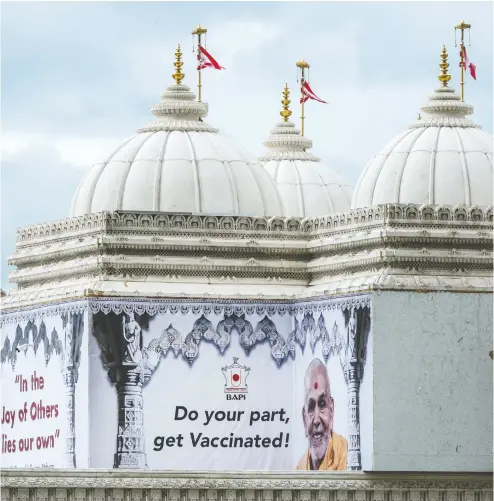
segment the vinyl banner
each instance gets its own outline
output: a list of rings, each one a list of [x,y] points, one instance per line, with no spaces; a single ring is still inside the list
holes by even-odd
[[[25,468],[88,467],[88,452],[87,435],[88,421],[86,412],[88,399],[87,360],[87,311],[80,310],[76,304],[64,312],[40,309],[23,314],[3,317],[1,331],[1,422],[2,446],[1,467],[20,467]],[[76,414],[76,408],[82,410]]]
[[[366,296],[291,306],[271,304],[244,305],[205,303],[114,304],[93,303],[93,334],[90,345],[90,468],[147,468],[161,470],[333,470],[362,469],[370,450],[372,427],[372,373],[369,353],[370,335],[370,303]]]

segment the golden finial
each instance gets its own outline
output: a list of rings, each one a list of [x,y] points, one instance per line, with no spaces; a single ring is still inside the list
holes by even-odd
[[[418,113],[418,115],[417,120],[421,120],[422,118],[420,113]]]
[[[447,71],[448,71],[449,64],[447,61],[448,55],[446,49],[447,48],[443,45],[441,56],[440,56],[442,60],[439,66],[440,66],[441,70],[441,74],[437,76],[440,82],[442,82],[442,87],[447,87],[448,83],[451,79],[451,75],[449,75]]]
[[[460,24],[456,25],[455,26],[455,30],[457,29],[461,30],[470,29],[471,27],[471,25],[464,22],[466,21],[462,20]]]
[[[176,59],[174,63],[175,68],[175,72],[172,76],[176,82],[177,85],[181,85],[180,84],[183,79],[185,75],[181,70],[183,63],[181,60],[182,56],[182,52],[179,44],[178,43],[177,48],[175,53]]]
[[[280,114],[283,119],[283,121],[288,122],[288,120],[292,113],[289,109],[289,105],[291,102],[289,99],[290,91],[287,84],[285,84],[285,87],[283,91],[283,98],[281,102],[283,106],[283,110],[279,112],[281,113]]]
[[[199,24],[196,29],[192,32],[192,35],[200,35],[208,33],[206,28],[202,28],[200,24]]]
[[[309,63],[308,63],[303,59],[305,58],[301,58],[301,60],[297,62],[296,61],[296,66],[300,68],[308,68],[310,67]]]

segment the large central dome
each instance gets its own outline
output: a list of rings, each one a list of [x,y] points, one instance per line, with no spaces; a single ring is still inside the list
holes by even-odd
[[[161,102],[153,106],[152,112],[156,120],[122,143],[119,147],[93,166],[84,177],[73,198],[70,215],[76,216],[109,210],[151,211],[262,216],[283,215],[278,193],[274,182],[254,156],[236,146],[218,131],[201,120],[208,113],[205,104],[195,101],[195,94],[186,86],[181,84],[184,75],[181,71],[181,52],[177,48],[177,71],[173,76],[177,82],[164,92]]]

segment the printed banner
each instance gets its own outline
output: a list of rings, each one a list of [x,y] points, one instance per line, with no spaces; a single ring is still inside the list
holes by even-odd
[[[40,310],[33,314],[31,319],[20,319],[16,322],[3,322],[1,352],[1,426],[2,442],[1,467],[39,468],[88,467],[87,432],[89,423],[87,413],[83,411],[88,404],[87,355],[88,338],[87,333],[87,312],[70,312],[53,314]]]
[[[160,470],[338,470],[370,468],[366,461],[370,454],[372,426],[372,372],[369,359],[370,323],[370,307],[367,303],[356,306],[337,300],[287,310],[286,306],[202,305],[175,304],[146,311],[142,308],[105,308],[93,314],[93,335],[90,339],[90,466],[96,468],[148,468]]]
[[[370,300],[366,295],[301,304],[193,302],[144,302],[93,300],[88,303],[63,305],[2,317],[1,390],[2,467],[145,468],[160,470],[303,470],[337,471],[372,469],[372,348]]]

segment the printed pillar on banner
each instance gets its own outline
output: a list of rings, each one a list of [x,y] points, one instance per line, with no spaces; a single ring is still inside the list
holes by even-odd
[[[81,347],[84,330],[84,313],[81,312],[62,315],[64,337],[61,348],[61,369],[66,389],[67,398],[65,407],[67,424],[67,434],[65,439],[66,449],[64,456],[64,466],[68,468],[76,468],[76,459],[75,444],[76,440],[75,429],[75,392],[76,384],[78,379],[81,356]]]
[[[101,355],[104,366],[108,369],[108,375],[117,390],[118,410],[118,425],[116,451],[114,455],[114,468],[147,468],[147,462],[145,448],[143,421],[143,405],[142,388],[150,379],[159,359],[151,360],[143,346],[142,331],[142,317],[132,312],[128,315],[124,313],[118,315],[112,312],[107,313],[99,312],[93,316],[94,333],[101,348]],[[136,316],[141,322],[137,321]]]
[[[363,376],[366,357],[366,352],[367,340],[370,328],[370,311],[369,307],[358,308],[353,307],[345,312],[346,334],[346,341],[340,352],[341,361],[348,390],[348,408],[349,414],[348,423],[349,427],[348,434],[348,457],[347,461],[349,470],[361,470],[361,464],[359,395],[360,386]]]

